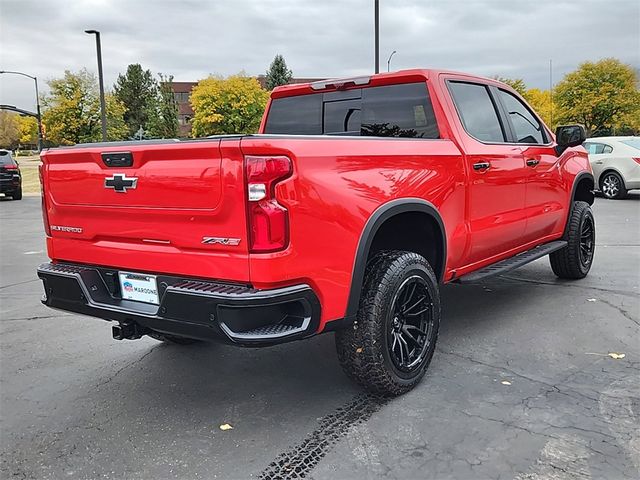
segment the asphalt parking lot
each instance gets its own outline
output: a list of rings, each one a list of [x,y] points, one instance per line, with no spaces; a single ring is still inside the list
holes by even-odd
[[[594,265],[588,278],[573,283],[556,280],[545,259],[479,285],[443,287],[443,322],[438,347],[427,377],[414,391],[398,399],[382,400],[366,396],[343,375],[336,360],[332,334],[266,349],[241,349],[222,345],[168,346],[151,339],[119,342],[112,339],[108,322],[50,310],[40,305],[41,283],[35,276],[35,266],[45,261],[39,197],[0,202],[0,378],[1,477],[9,479],[48,478],[180,479],[293,478],[304,476],[317,479],[374,478],[542,479],[639,478],[640,470],[640,194],[623,201],[596,200],[597,247]],[[234,429],[220,430],[222,424],[230,424]],[[609,353],[624,354],[624,358],[612,358]]]

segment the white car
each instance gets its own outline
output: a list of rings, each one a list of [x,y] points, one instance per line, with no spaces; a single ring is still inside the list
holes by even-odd
[[[583,144],[589,155],[589,160],[594,174],[596,186],[605,198],[614,199],[624,198],[628,191],[634,189],[640,189],[640,137],[633,136],[621,137],[598,137],[587,139]]]

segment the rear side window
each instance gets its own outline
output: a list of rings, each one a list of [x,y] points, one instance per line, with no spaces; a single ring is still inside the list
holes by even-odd
[[[588,154],[604,154],[611,153],[613,150],[611,146],[599,143],[586,142],[583,147],[587,150]]]
[[[265,128],[265,132],[275,134],[308,135],[316,135],[322,132],[322,98],[317,94],[281,98],[273,100],[270,107]]]
[[[516,137],[515,143],[542,144],[546,143],[546,139],[542,125],[540,122],[524,104],[516,97],[510,93],[500,89],[499,92],[500,98],[505,108],[508,115]]]
[[[382,137],[402,137],[434,139],[439,137],[439,131],[425,82],[358,89],[341,92],[328,92],[273,100],[268,115],[264,133],[282,134],[318,135],[322,134],[335,135],[354,135]]]
[[[483,85],[460,82],[450,82],[449,87],[457,110],[465,129],[470,135],[479,140],[485,142],[505,142],[506,140],[502,127],[499,120],[496,108],[489,94],[487,87]]]

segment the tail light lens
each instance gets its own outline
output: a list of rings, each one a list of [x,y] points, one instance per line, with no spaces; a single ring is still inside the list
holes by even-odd
[[[41,162],[38,167],[40,183],[41,191],[41,202],[43,222],[46,235],[51,236],[50,224],[49,224],[47,211],[48,211],[46,198],[45,191],[45,184],[43,176],[43,170],[44,166]]]
[[[640,158],[636,157],[632,157],[632,158],[636,163],[640,164]]]
[[[4,168],[7,170],[18,170],[18,166],[17,165],[9,164],[8,165],[4,165]]]
[[[277,251],[286,248],[289,238],[288,212],[286,208],[278,203],[275,193],[275,188],[278,183],[292,175],[292,167],[291,160],[285,156],[245,156],[245,163],[248,199],[248,213],[250,248],[251,253],[261,253]]]

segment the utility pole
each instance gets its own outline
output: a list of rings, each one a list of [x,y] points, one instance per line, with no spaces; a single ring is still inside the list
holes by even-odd
[[[102,140],[106,142],[107,140],[107,132],[106,109],[104,91],[101,48],[100,32],[96,30],[85,30],[85,33],[92,34],[96,36],[96,42],[97,56],[98,68],[99,88],[101,111],[101,120]]]
[[[375,33],[375,74],[379,73],[379,0],[374,0],[374,19],[375,27],[374,25]]]

